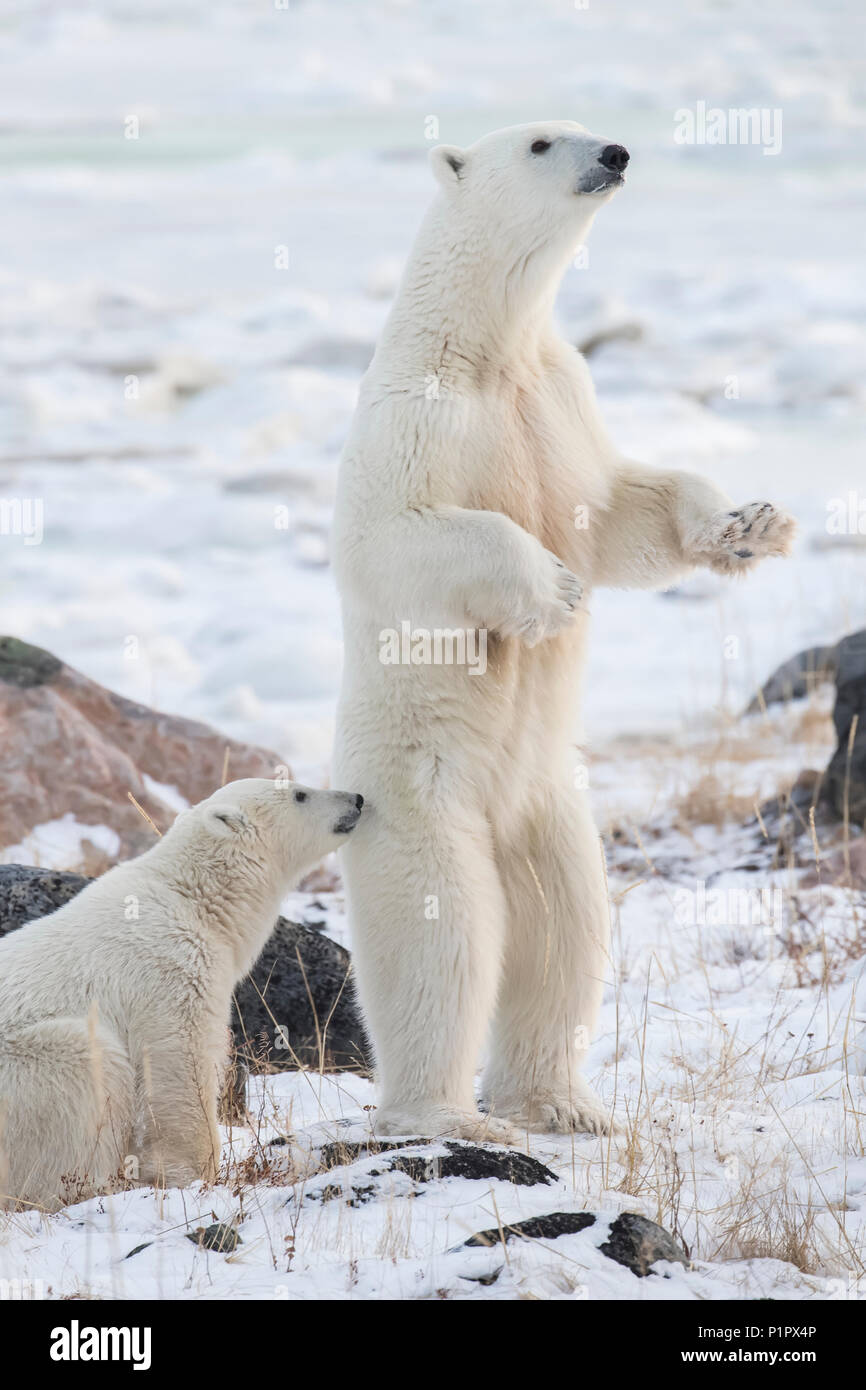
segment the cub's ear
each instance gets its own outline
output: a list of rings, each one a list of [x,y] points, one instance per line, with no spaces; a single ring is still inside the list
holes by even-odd
[[[233,835],[249,828],[250,820],[242,809],[235,805],[227,804],[210,810],[208,818],[208,824],[215,833],[225,836]]]
[[[443,187],[452,188],[464,177],[467,157],[465,151],[456,146],[440,145],[432,149],[429,156],[430,164],[436,178]]]

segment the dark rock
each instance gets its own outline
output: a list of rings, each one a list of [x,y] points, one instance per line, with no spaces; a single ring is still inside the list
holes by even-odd
[[[350,977],[351,958],[348,952],[329,938],[309,928],[280,918],[255,967],[236,989],[233,1025],[237,1050],[253,1069],[293,1070],[300,1065],[318,1070],[356,1070],[366,1073],[370,1068],[367,1044]]]
[[[758,809],[759,816],[751,824],[760,828],[761,843],[773,852],[773,864],[789,862],[790,851],[800,837],[805,836],[809,842],[806,852],[811,857],[812,825],[813,816],[816,828],[832,825],[833,819],[824,796],[824,773],[815,769],[803,769],[793,785],[786,791],[767,799]],[[763,869],[768,866],[759,859],[753,867]],[[749,867],[737,863],[738,868]]]
[[[629,1269],[640,1278],[653,1272],[651,1266],[657,1261],[672,1261],[688,1266],[687,1257],[675,1240],[660,1226],[636,1213],[623,1213],[611,1224],[607,1240],[598,1247],[603,1254]],[[523,1239],[552,1239],[577,1233],[595,1224],[597,1216],[590,1212],[554,1212],[503,1226],[502,1231],[496,1227],[477,1233],[464,1242],[464,1247],[495,1246],[516,1236]]]
[[[640,341],[644,336],[644,331],[642,325],[636,322],[625,322],[606,326],[591,334],[577,344],[578,350],[584,357],[590,357],[606,344],[619,341],[632,342]]]
[[[197,1228],[194,1232],[185,1232],[186,1238],[200,1247],[216,1251],[220,1253],[230,1253],[243,1243],[236,1229],[232,1226],[225,1223],[215,1223],[205,1228]]]
[[[465,1241],[463,1245],[473,1247],[499,1245],[503,1239],[507,1242],[516,1236],[523,1239],[554,1239],[564,1235],[576,1234],[593,1225],[597,1219],[594,1213],[587,1212],[555,1212],[509,1224],[503,1224],[502,1231],[496,1227],[477,1233]]]
[[[612,1223],[607,1241],[599,1247],[602,1253],[618,1263],[628,1268],[639,1277],[644,1277],[652,1273],[651,1266],[658,1261],[669,1261],[688,1266],[687,1256],[672,1236],[657,1224],[636,1213],[624,1212]]]
[[[307,927],[278,918],[273,933],[253,969],[235,990],[232,1024],[235,1046],[240,1062],[253,1070],[293,1070],[300,1065],[328,1070],[369,1070],[367,1042],[349,978],[351,955],[331,939]],[[73,897],[91,880],[83,876],[19,865],[0,865],[0,936],[55,910]]]
[[[866,628],[843,639],[837,647],[836,698],[833,716],[838,745],[827,768],[825,785],[828,798],[837,816],[856,825],[863,825],[866,820]]]
[[[448,1140],[431,1147],[429,1152],[398,1152],[409,1148],[416,1150],[429,1141],[403,1139],[395,1142],[345,1143],[325,1144],[320,1152],[320,1160],[324,1169],[341,1166],[366,1157],[375,1157],[378,1152],[392,1154],[377,1170],[366,1170],[366,1176],[381,1176],[383,1172],[402,1171],[417,1181],[426,1182],[449,1178],[500,1180],[521,1186],[557,1183],[556,1175],[535,1158],[512,1149]],[[442,1147],[448,1151],[444,1155],[437,1150]]]
[[[59,672],[63,663],[47,651],[12,637],[7,636],[0,638],[0,681],[26,689],[44,684]]]
[[[49,914],[73,898],[91,880],[81,875],[44,869],[38,867],[14,864],[0,866],[0,937],[30,921]]]
[[[752,698],[745,712],[755,713],[772,704],[805,698],[821,685],[831,682],[836,674],[838,659],[838,644],[829,646],[818,646],[803,650],[780,665],[763,685],[759,694]]]
[[[861,835],[834,851],[821,857],[817,865],[812,866],[799,881],[799,887],[810,888],[821,885],[851,888],[861,892],[866,891],[866,835]]]
[[[459,1277],[468,1282],[475,1282],[483,1286],[490,1286],[497,1282],[504,1267],[500,1266],[487,1274],[474,1276],[472,1275],[460,1275]]]
[[[518,1186],[548,1185],[557,1183],[557,1176],[533,1157],[504,1147],[454,1141],[404,1140],[356,1143],[328,1143],[321,1148],[319,1156],[323,1170],[346,1166],[350,1169],[343,1184],[333,1183],[309,1192],[308,1200],[325,1202],[340,1198],[349,1206],[360,1206],[382,1195],[374,1180],[396,1172],[404,1173],[416,1185],[415,1196],[427,1184],[454,1178],[505,1182]],[[351,1164],[372,1160],[375,1166],[360,1166],[356,1175],[351,1173]]]

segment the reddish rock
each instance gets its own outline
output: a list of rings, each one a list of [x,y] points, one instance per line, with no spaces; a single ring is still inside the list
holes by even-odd
[[[226,781],[249,776],[272,777],[283,760],[274,752],[233,741],[203,723],[155,711],[125,698],[93,682],[46,651],[8,636],[0,639],[0,848],[16,844],[36,827],[72,813],[79,824],[111,827],[120,838],[119,859],[140,853],[153,842],[154,833],[129,799],[130,792],[162,831],[171,824],[175,813],[145,786],[144,776],[176,788],[191,804],[203,799]],[[97,872],[109,863],[101,850],[95,852],[89,871]]]

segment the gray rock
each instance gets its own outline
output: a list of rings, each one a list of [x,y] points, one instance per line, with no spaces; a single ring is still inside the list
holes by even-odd
[[[672,1236],[657,1224],[636,1213],[625,1212],[611,1223],[607,1240],[598,1247],[604,1255],[629,1269],[638,1277],[644,1277],[654,1272],[651,1266],[658,1261],[669,1261],[688,1266],[687,1256]],[[463,1242],[465,1246],[494,1246],[517,1237],[524,1239],[555,1239],[561,1236],[575,1234],[595,1224],[598,1217],[592,1212],[553,1212],[504,1226],[501,1231],[497,1226],[478,1233]]]
[[[368,1049],[350,978],[351,957],[347,951],[327,937],[306,926],[279,919],[257,963],[235,991],[232,1027],[238,1058],[252,1070],[294,1070],[300,1065],[328,1070],[369,1070]],[[19,865],[0,865],[0,936],[55,910],[75,896],[90,880],[84,876]]]
[[[74,897],[90,880],[82,875],[23,865],[0,865],[0,937],[31,921],[51,913]]]
[[[608,1257],[631,1270],[639,1278],[653,1273],[651,1266],[658,1261],[675,1262],[687,1267],[689,1262],[685,1253],[671,1235],[660,1226],[637,1213],[624,1212],[611,1225],[608,1238],[599,1248]]]
[[[0,680],[23,689],[30,688],[44,684],[52,679],[62,668],[63,663],[49,652],[9,636],[0,637]]]
[[[432,1144],[428,1141],[402,1139],[398,1141],[373,1141],[369,1144],[337,1143],[324,1145],[320,1153],[321,1167],[328,1169],[382,1154],[387,1156],[373,1168],[365,1169],[364,1177],[377,1177],[386,1172],[402,1171],[419,1183],[454,1178],[506,1181],[517,1186],[547,1185],[558,1181],[555,1174],[537,1159],[520,1151],[497,1146],[447,1140]]]
[[[236,1228],[226,1223],[215,1223],[205,1228],[197,1228],[194,1232],[185,1232],[186,1238],[200,1247],[216,1251],[220,1253],[232,1253],[242,1242]]]
[[[292,1070],[301,1065],[315,1069],[370,1071],[368,1047],[350,976],[351,958],[347,950],[313,929],[279,918],[272,934],[252,971],[237,988],[232,1026],[238,1051],[254,1071],[263,1069]]]
[[[833,716],[838,745],[828,766],[825,779],[826,794],[837,816],[841,819],[847,818],[852,825],[863,825],[866,820],[866,628],[844,638],[837,646],[836,698]],[[852,727],[856,719],[856,727],[852,740]]]
[[[804,698],[813,692],[819,685],[828,683],[835,678],[838,661],[838,644],[829,646],[817,646],[801,651],[777,668],[762,687],[759,694],[752,698],[745,712],[749,714],[758,712],[768,705]]]

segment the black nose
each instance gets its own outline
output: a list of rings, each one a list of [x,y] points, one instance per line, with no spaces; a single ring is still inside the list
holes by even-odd
[[[355,805],[358,811],[362,809],[364,803],[364,799],[361,794],[357,794],[355,798]]]
[[[598,161],[605,167],[613,171],[620,172],[624,171],[629,161],[629,153],[622,145],[608,145],[602,152]]]

